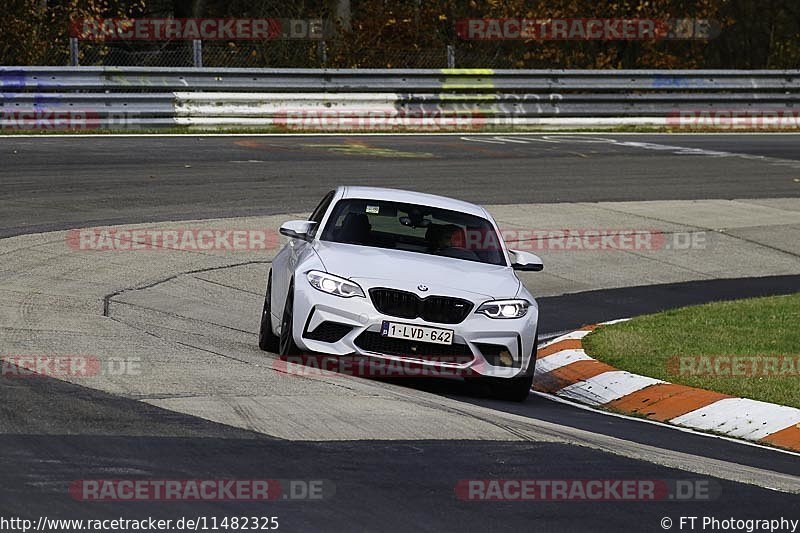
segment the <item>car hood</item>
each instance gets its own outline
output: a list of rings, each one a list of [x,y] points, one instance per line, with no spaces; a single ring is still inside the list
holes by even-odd
[[[315,249],[326,270],[330,273],[358,281],[364,281],[366,286],[385,286],[420,292],[415,289],[421,284],[429,287],[429,294],[434,294],[443,289],[449,289],[451,293],[468,293],[490,298],[511,298],[518,294],[520,283],[510,267],[494,265],[392,249],[386,249],[324,241],[318,241]]]

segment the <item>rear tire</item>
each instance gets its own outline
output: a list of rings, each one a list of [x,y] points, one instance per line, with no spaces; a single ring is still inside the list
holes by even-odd
[[[522,376],[511,378],[486,378],[491,391],[492,396],[497,399],[505,401],[522,402],[526,400],[530,393],[535,372],[535,368],[538,348],[538,332],[534,339],[534,344],[528,368]]]
[[[280,338],[272,331],[271,308],[271,277],[272,271],[270,270],[268,276],[268,283],[261,318],[258,343],[259,347],[262,351],[277,353],[279,349]]]
[[[293,302],[294,298],[293,281],[291,282],[287,295],[281,325],[279,352],[280,355],[285,356],[298,355],[300,351],[295,342],[293,336]]]

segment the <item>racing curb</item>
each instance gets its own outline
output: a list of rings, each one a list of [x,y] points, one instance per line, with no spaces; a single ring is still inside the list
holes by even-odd
[[[533,389],[585,404],[683,427],[720,434],[800,452],[800,409],[738,397],[672,383],[619,370],[588,356],[582,347],[582,339],[597,327],[624,321],[618,320],[582,328],[548,341],[539,348]]]

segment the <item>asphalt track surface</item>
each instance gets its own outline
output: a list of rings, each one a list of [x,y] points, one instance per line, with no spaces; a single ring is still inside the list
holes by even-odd
[[[47,378],[32,380],[0,378],[0,417],[4,422],[4,435],[0,436],[2,483],[0,487],[0,516],[50,517],[95,519],[251,516],[279,516],[283,531],[419,530],[434,531],[540,530],[545,531],[659,531],[662,517],[699,516],[745,519],[796,518],[799,496],[702,476],[576,446],[536,442],[420,441],[290,442],[214,423]],[[458,400],[659,447],[750,466],[800,476],[800,462],[796,456],[625,419],[601,415],[533,396],[521,405],[490,400],[480,387],[456,381],[421,380],[402,383],[408,387],[435,392]],[[82,502],[72,499],[65,488],[74,480],[130,477],[165,479],[295,479],[331,481],[336,494],[324,501],[228,502]],[[711,501],[602,502],[469,502],[456,499],[453,488],[460,479],[619,479],[707,481],[720,493]],[[625,313],[735,297],[734,284],[718,282],[699,291],[696,283],[659,287],[659,291],[685,295],[669,302],[654,304],[648,288],[603,291],[545,299],[542,304],[556,309],[563,300],[563,313],[604,300],[604,312]],[[787,293],[800,278],[756,280],[750,294]]]
[[[250,137],[130,137],[4,138],[0,144],[0,236],[95,225],[274,214],[290,211],[310,211],[327,191],[341,184],[386,186],[447,195],[482,204],[793,197],[800,195],[800,135],[561,135],[522,136],[386,136]]]
[[[720,492],[716,500],[701,502],[463,502],[453,496],[457,480],[481,478],[600,479],[697,479],[701,476],[578,446],[537,442],[416,441],[287,442],[49,379],[24,380],[0,378],[0,469],[0,516],[86,518],[262,515],[280,517],[281,531],[423,530],[432,531],[540,530],[545,531],[662,531],[661,518],[687,516],[747,519],[798,518],[799,496],[712,478]],[[798,136],[603,136],[596,137],[688,147],[748,156],[677,154],[667,150],[578,141],[487,142],[451,137],[129,138],[1,139],[0,152],[5,163],[0,170],[0,233],[8,235],[87,225],[275,213],[310,210],[324,191],[343,182],[403,187],[456,196],[483,203],[789,197],[800,195]],[[429,380],[403,384],[492,408],[669,449],[800,476],[800,462],[796,456],[579,409],[533,396],[521,405],[496,402],[468,383]],[[120,478],[135,476],[169,479],[268,478],[332,480],[336,494],[327,500],[259,504],[242,502],[92,503],[74,501],[64,488],[75,479]],[[586,323],[700,302],[797,291],[800,285],[797,275],[771,278],[693,282],[663,286],[596,291],[542,299],[543,331],[558,331]]]

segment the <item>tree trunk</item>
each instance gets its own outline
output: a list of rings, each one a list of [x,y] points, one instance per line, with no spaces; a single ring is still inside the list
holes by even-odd
[[[347,31],[351,30],[351,5],[350,0],[329,0],[329,8],[334,20],[337,24],[337,26]]]

